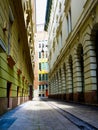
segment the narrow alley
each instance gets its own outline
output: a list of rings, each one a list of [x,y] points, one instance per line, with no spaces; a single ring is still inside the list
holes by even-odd
[[[98,0],[0,0],[0,130],[98,130]]]
[[[0,130],[97,130],[98,128],[98,108],[93,106],[86,106],[78,104],[75,104],[59,101],[54,100],[46,98],[39,99],[41,98],[36,98],[32,100],[34,101],[29,101],[4,114],[4,115],[0,117]],[[75,119],[76,117],[78,119]],[[71,118],[70,116],[71,114]],[[73,118],[74,116],[75,118]]]

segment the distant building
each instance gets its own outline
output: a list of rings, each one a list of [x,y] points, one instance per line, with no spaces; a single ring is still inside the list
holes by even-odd
[[[46,19],[45,30],[48,30],[48,34],[49,56],[49,97],[53,98],[60,99],[67,101],[79,102],[93,104],[98,104],[98,50],[98,0],[48,0],[47,3]]]
[[[35,63],[34,78],[34,94],[36,98],[36,96],[39,97],[47,97],[48,95],[48,49],[47,36],[47,32],[44,31],[43,33],[42,31],[35,34]]]
[[[34,31],[33,33],[32,13],[31,1],[29,0],[8,0],[6,1],[0,1],[0,115],[7,111],[9,108],[11,109],[24,102],[30,99],[31,100],[32,100],[33,92],[33,83],[34,79],[33,66],[31,62],[31,50],[33,53],[34,49],[34,46],[33,48],[34,42],[33,37]],[[32,48],[31,46],[32,44]]]

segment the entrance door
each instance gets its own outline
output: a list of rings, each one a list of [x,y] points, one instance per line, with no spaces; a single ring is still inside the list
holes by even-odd
[[[46,88],[46,97],[48,97],[48,90]]]
[[[48,85],[46,83],[46,97],[48,97]]]
[[[9,109],[10,105],[10,97],[11,87],[11,83],[9,82],[7,82],[7,100],[8,98],[7,102],[7,106]]]
[[[17,106],[20,102],[19,101],[19,85],[17,88]]]
[[[29,88],[29,100],[32,100],[33,95],[32,90],[33,92],[32,87],[32,85],[30,85]]]

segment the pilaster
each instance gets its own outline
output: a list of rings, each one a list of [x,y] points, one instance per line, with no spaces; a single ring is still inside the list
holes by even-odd
[[[61,75],[62,87],[62,93],[65,94],[66,92],[66,68],[62,63],[61,68]]]

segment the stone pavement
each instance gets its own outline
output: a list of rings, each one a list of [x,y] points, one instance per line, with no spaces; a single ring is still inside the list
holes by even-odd
[[[55,105],[69,113],[84,121],[85,122],[89,123],[90,124],[98,129],[98,106],[91,105],[87,105],[72,103],[61,101],[54,100],[50,99],[44,99],[47,100],[49,102],[50,102]]]
[[[3,115],[0,119],[0,130],[79,130],[79,128],[73,124],[68,120],[65,118],[59,113],[51,107],[45,102],[39,100],[39,99],[35,99],[37,100],[29,101],[21,105],[15,109],[12,110]]]
[[[50,106],[48,104],[49,101],[50,102],[52,103],[59,106],[60,107],[81,118],[83,118],[83,120],[87,121],[90,123],[91,123],[97,127],[98,125],[98,109],[81,105],[72,104],[68,103],[66,103],[59,101],[55,101],[48,99],[46,99],[48,102],[45,102],[41,100],[39,98],[37,99],[33,99],[33,101],[29,101],[21,105],[10,111],[6,113],[2,116],[0,118],[0,130],[80,130],[79,128],[63,116]]]

